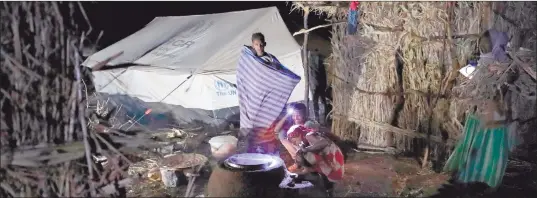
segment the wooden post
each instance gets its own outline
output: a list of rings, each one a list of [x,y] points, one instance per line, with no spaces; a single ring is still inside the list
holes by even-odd
[[[310,91],[309,82],[309,70],[310,70],[308,58],[309,58],[308,53],[307,45],[308,39],[308,32],[304,32],[304,39],[302,47],[303,53],[303,61],[304,73],[305,87],[304,100],[306,108],[306,117],[308,116],[310,108],[309,107],[309,89]],[[308,30],[308,16],[310,11],[308,6],[304,7],[304,16],[303,21],[304,25],[304,29]]]

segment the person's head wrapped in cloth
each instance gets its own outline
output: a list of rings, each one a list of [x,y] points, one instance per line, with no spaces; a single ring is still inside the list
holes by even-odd
[[[311,130],[302,125],[294,125],[288,130],[287,135],[287,139],[292,143],[295,145],[302,145],[308,142],[307,141],[305,138],[306,136]]]
[[[304,125],[307,128],[311,131],[316,132],[320,132],[320,129],[321,125],[317,122],[309,120],[310,121],[306,121]]]
[[[507,45],[509,41],[509,37],[505,32],[501,32],[493,29],[491,29],[484,32],[481,36],[479,46],[480,51],[483,57],[491,58],[499,62],[505,62],[509,60],[506,50]]]

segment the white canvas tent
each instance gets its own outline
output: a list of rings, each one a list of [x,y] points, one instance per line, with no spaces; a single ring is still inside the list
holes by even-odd
[[[90,56],[82,65],[92,67],[101,62],[120,53],[122,54],[107,65],[132,64],[139,65],[126,68],[119,68],[93,72],[95,88],[99,92],[135,97],[145,102],[158,102],[180,106],[191,109],[216,110],[239,106],[236,90],[232,85],[236,83],[236,69],[240,51],[243,45],[249,45],[251,41],[251,35],[256,32],[261,32],[265,35],[267,42],[266,50],[276,56],[282,63],[299,76],[303,76],[304,72],[302,67],[301,48],[292,36],[282,19],[276,7],[270,7],[261,9],[205,15],[157,17],[142,29],[120,41]],[[291,94],[290,102],[303,100],[305,85],[302,80]]]

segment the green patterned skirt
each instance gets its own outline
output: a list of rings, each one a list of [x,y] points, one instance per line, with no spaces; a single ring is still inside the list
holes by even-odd
[[[494,128],[484,128],[478,117],[470,114],[466,120],[464,135],[463,139],[461,139],[444,167],[444,171],[456,173],[456,178],[459,182],[466,183],[480,182],[485,183],[494,189],[500,185],[505,172],[508,161],[509,147],[512,142],[506,127],[502,126]]]

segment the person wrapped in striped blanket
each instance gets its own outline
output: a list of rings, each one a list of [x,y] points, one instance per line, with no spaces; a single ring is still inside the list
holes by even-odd
[[[252,36],[252,46],[244,46],[239,61],[237,72],[237,81],[239,101],[240,117],[239,152],[270,154],[271,155],[279,155],[279,150],[280,146],[274,128],[278,118],[282,113],[287,102],[293,90],[301,79],[300,77],[282,65],[275,56],[265,51],[266,42],[263,33],[254,33]]]

